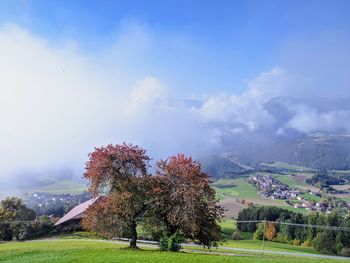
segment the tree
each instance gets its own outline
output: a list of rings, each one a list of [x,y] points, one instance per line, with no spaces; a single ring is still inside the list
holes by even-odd
[[[153,215],[157,218],[164,224],[166,231],[165,235],[170,239],[180,236],[190,239],[197,243],[207,247],[216,246],[218,241],[222,241],[221,229],[217,223],[223,216],[224,209],[218,205],[215,196],[215,191],[210,185],[210,180],[208,175],[201,171],[201,167],[200,163],[193,161],[191,157],[187,157],[182,154],[170,157],[166,160],[162,160],[157,163],[157,168],[156,175],[153,179]],[[172,250],[178,249],[178,246],[174,246]],[[168,243],[174,243],[171,239]]]
[[[130,248],[136,248],[137,234],[136,228],[147,210],[149,197],[148,191],[149,187],[150,176],[147,171],[150,158],[146,155],[146,151],[140,147],[124,143],[119,145],[107,145],[106,147],[96,148],[95,151],[89,154],[89,160],[86,165],[86,171],[83,176],[90,181],[90,186],[89,190],[95,197],[103,193],[106,197],[88,209],[87,216],[82,225],[89,230],[95,231],[108,236],[115,235],[129,236],[130,240]]]
[[[0,202],[0,222],[2,225],[1,229],[2,235],[1,233],[2,238],[7,240],[11,240],[13,234],[17,240],[21,239],[25,236],[26,230],[26,226],[28,222],[33,220],[37,217],[35,211],[26,207],[21,199],[14,197],[8,197]]]
[[[263,223],[259,223],[257,226],[256,231],[254,233],[253,239],[256,240],[263,240],[264,236],[264,232],[265,232],[264,228],[264,224]]]
[[[6,198],[0,202],[0,221],[8,221],[12,220],[16,218],[20,215],[22,207],[23,207],[23,203],[21,199],[14,197],[8,197]]]
[[[336,239],[334,235],[331,231],[326,230],[317,234],[316,238],[312,241],[312,245],[316,250],[322,252],[320,253],[325,253],[329,254],[329,253],[333,254],[337,254],[336,242]]]
[[[337,245],[338,254],[342,255],[343,256],[350,256],[350,232],[348,231],[339,231],[336,238],[337,243],[336,247]],[[341,225],[341,227],[345,227],[349,228],[350,226],[350,218],[348,215],[343,221]]]
[[[241,240],[242,238],[241,234],[239,230],[235,230],[232,234],[232,239],[235,240]]]
[[[265,228],[266,228],[265,231],[265,235],[266,239],[270,241],[274,239],[275,238],[276,238],[277,233],[276,229],[275,224],[271,223],[272,222],[267,222]]]

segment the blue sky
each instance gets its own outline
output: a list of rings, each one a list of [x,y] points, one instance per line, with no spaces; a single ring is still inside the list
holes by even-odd
[[[53,167],[76,167],[81,170],[89,152],[94,147],[110,143],[131,142],[145,146],[153,157],[162,157],[179,152],[194,154],[219,151],[240,134],[262,134],[274,137],[298,134],[305,136],[316,133],[350,133],[350,103],[348,98],[350,93],[350,1],[276,0],[247,1],[161,0],[138,1],[40,0],[0,0],[0,118],[6,125],[0,129],[0,175],[31,169],[43,170]],[[284,111],[277,114],[265,108],[266,103],[278,97],[288,98],[279,100]],[[334,98],[330,103],[320,97]]]
[[[53,41],[64,38],[71,38],[78,42],[81,49],[92,52],[100,49],[114,39],[127,23],[137,24],[156,35],[160,43],[159,52],[153,59],[147,57],[144,62],[149,70],[143,74],[157,74],[177,86],[186,86],[186,89],[214,91],[218,89],[240,91],[244,89],[244,80],[249,79],[260,73],[277,66],[285,67],[283,59],[286,47],[294,41],[311,42],[331,33],[336,37],[350,38],[349,1],[284,1],[202,1],[198,0],[186,1],[150,1],[98,1],[84,0],[80,1],[10,0],[2,0],[0,4],[0,23],[11,22],[26,28],[35,34]],[[184,38],[187,46],[179,50],[163,40],[164,36]]]

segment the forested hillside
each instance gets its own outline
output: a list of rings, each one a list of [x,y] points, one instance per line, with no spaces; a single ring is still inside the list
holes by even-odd
[[[314,136],[299,138],[286,138],[256,137],[252,136],[243,140],[239,136],[236,141],[232,146],[233,150],[231,154],[233,156],[240,162],[254,166],[262,162],[269,162],[280,161],[315,169],[340,170],[346,170],[350,169],[350,136],[333,136],[317,135],[319,136]]]

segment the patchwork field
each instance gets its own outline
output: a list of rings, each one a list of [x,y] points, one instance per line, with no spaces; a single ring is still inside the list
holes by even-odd
[[[315,172],[314,170],[300,166],[279,162],[272,163],[261,163],[261,172],[251,172],[247,175],[243,176],[239,176],[232,178],[223,178],[214,182],[213,185],[217,193],[217,196],[221,203],[227,210],[225,215],[229,218],[237,216],[240,210],[247,206],[250,202],[256,205],[264,205],[279,206],[294,212],[307,213],[308,211],[302,208],[295,208],[286,203],[284,200],[273,200],[266,198],[262,198],[256,191],[255,187],[246,182],[246,178],[257,174],[262,175],[271,175],[277,178],[281,182],[294,189],[298,189],[302,191],[309,190],[317,192],[319,189],[306,183],[305,180],[311,177]],[[349,203],[350,203],[350,185],[333,185],[332,187],[338,190],[345,191],[345,193],[339,194],[333,195]],[[317,202],[321,200],[320,197],[304,192],[301,196],[311,201]],[[331,171],[335,173],[339,176],[348,176],[350,171]]]
[[[229,179],[229,178],[220,179],[213,183],[215,189],[221,205],[223,205],[227,210],[225,214],[227,218],[236,217],[240,211],[250,203],[258,205],[263,205],[278,206],[292,211],[296,211],[302,213],[308,212],[304,209],[299,208],[295,208],[289,205],[283,200],[274,200],[261,197],[257,192],[254,186],[245,181],[245,177]],[[305,183],[298,182],[299,178],[294,181],[294,176],[284,175],[285,176],[280,175],[278,179],[285,177],[295,185],[302,185]]]

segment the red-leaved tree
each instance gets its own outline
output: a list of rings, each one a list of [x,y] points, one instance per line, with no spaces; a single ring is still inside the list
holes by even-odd
[[[178,235],[191,239],[195,242],[204,246],[209,247],[217,245],[217,242],[222,240],[222,235],[218,222],[223,216],[224,210],[217,202],[215,195],[215,191],[210,185],[210,179],[208,175],[201,170],[201,166],[199,162],[193,161],[191,157],[187,157],[183,153],[158,162],[158,167],[153,185],[154,205],[155,212],[153,214],[164,224],[169,238]]]
[[[97,232],[107,237],[120,236],[128,236],[130,239],[130,247],[136,248],[137,234],[136,228],[147,209],[149,196],[148,192],[150,180],[150,176],[147,171],[150,158],[146,155],[146,151],[140,147],[124,143],[119,145],[107,145],[106,147],[96,148],[95,151],[89,154],[89,160],[86,165],[86,171],[83,176],[88,179],[90,183],[89,191],[95,196],[102,194],[106,196],[100,201],[89,207],[86,218],[83,221],[83,226],[88,230]]]

